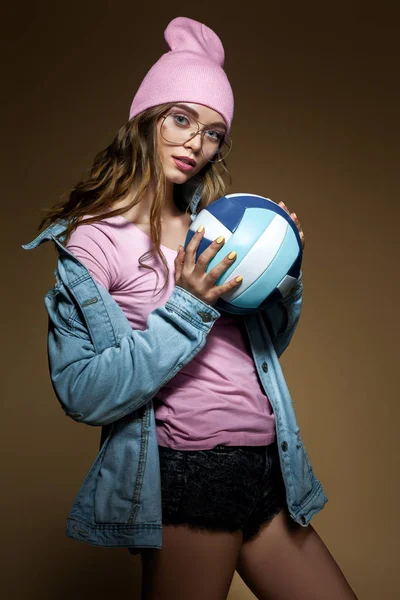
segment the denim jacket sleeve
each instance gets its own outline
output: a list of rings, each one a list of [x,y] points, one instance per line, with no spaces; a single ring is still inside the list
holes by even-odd
[[[300,318],[301,309],[303,300],[302,289],[303,291],[302,272],[302,270],[296,283],[286,298],[273,304],[270,308],[263,310],[263,317],[267,327],[278,358],[280,357],[288,346],[292,338]]]
[[[89,275],[77,279],[77,285],[68,286],[61,282],[46,295],[45,302],[49,318],[48,341],[49,368],[53,388],[66,414],[76,421],[95,426],[103,426],[115,421],[138,409],[155,396],[158,390],[168,381],[204,347],[207,334],[220,313],[179,286],[175,286],[166,304],[152,311],[149,315],[145,330],[133,330],[121,309],[105,289],[98,285]],[[79,296],[80,287],[83,295]]]

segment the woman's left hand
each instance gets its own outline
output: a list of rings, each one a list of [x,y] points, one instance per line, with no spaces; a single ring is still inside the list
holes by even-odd
[[[302,229],[299,221],[297,217],[296,213],[290,213],[285,204],[282,201],[278,203],[291,217],[295,223],[299,232],[300,237],[301,239],[302,245],[303,251],[305,247],[305,242],[304,233]]]

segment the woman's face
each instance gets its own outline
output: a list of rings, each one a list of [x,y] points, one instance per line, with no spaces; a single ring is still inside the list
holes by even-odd
[[[169,110],[167,114],[174,113],[174,117],[169,117],[169,123],[173,123],[174,129],[166,129],[168,121],[163,125],[163,118],[159,119],[157,126],[157,148],[166,178],[172,183],[182,184],[195,175],[213,158],[214,153],[210,153],[210,146],[212,149],[212,142],[222,134],[226,132],[226,125],[222,115],[210,108],[199,104],[186,102],[177,104]],[[179,143],[170,143],[169,137],[175,135],[183,137],[194,132],[196,128],[188,128],[189,118],[200,121],[200,127],[209,130],[207,134],[208,141],[203,146],[204,155],[201,150],[202,142],[202,137],[200,133],[190,140]],[[179,156],[195,160],[195,166],[190,168],[185,164],[176,161]],[[161,136],[161,126],[164,130]],[[162,137],[167,136],[168,141]]]

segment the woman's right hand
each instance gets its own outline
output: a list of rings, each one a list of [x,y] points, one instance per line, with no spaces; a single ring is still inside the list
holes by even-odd
[[[197,231],[187,246],[185,251],[181,244],[178,248],[178,253],[175,259],[175,283],[195,296],[204,302],[212,306],[216,304],[220,296],[239,285],[242,279],[238,281],[239,277],[235,278],[220,285],[215,285],[215,281],[232,265],[236,258],[236,252],[233,257],[232,252],[228,255],[208,273],[206,273],[207,266],[210,261],[222,247],[225,241],[223,237],[221,236],[211,243],[199,256],[196,263],[196,252],[205,231],[203,227],[203,231]]]

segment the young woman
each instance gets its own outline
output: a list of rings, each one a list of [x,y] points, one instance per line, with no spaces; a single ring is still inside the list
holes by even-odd
[[[66,413],[75,420],[102,427],[101,447],[68,516],[67,535],[95,545],[126,547],[142,556],[142,599],[222,600],[227,597],[235,568],[259,600],[348,600],[356,597],[331,554],[309,522],[328,500],[306,454],[278,358],[289,343],[299,318],[302,296],[302,277],[286,299],[266,314],[243,317],[221,314],[214,306],[222,293],[241,285],[240,277],[217,287],[214,283],[236,258],[234,253],[224,255],[224,240],[220,236],[195,260],[196,252],[205,230],[198,230],[184,252],[186,234],[197,212],[226,193],[226,157],[233,145],[229,135],[233,112],[233,93],[223,68],[225,50],[213,30],[196,21],[180,17],[170,22],[164,34],[170,49],[148,72],[132,103],[128,122],[120,129],[111,145],[96,156],[88,181],[77,184],[68,198],[51,209],[40,225],[48,227],[26,249],[52,238],[60,254],[55,287],[45,296],[49,317],[49,355],[51,376],[55,392]],[[218,252],[221,260],[208,275],[207,264]],[[304,247],[304,235],[297,217],[280,203],[296,222]]]

